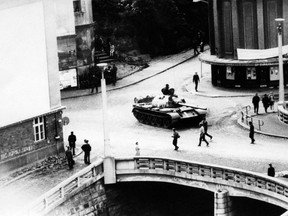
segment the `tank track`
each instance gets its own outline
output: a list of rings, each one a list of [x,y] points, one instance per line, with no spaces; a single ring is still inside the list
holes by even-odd
[[[164,113],[160,113],[156,114],[151,112],[147,112],[147,110],[144,111],[137,109],[134,108],[132,111],[136,119],[141,123],[158,127],[165,128],[171,128],[173,124],[171,116]]]

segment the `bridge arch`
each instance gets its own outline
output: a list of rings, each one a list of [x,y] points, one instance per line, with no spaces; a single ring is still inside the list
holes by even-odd
[[[74,175],[44,194],[25,210],[21,215],[44,215],[76,194],[98,181],[110,177],[115,182],[107,181],[111,184],[116,184],[122,182],[137,182],[141,181],[154,182],[164,182],[189,186],[214,192],[215,211],[214,216],[221,216],[230,215],[230,212],[225,212],[228,208],[231,197],[246,197],[270,203],[288,210],[288,183],[282,180],[253,172],[221,166],[209,164],[170,158],[159,157],[137,156],[139,157],[117,158],[109,158],[109,163],[113,165],[113,170],[105,170],[105,159],[100,159]],[[282,215],[288,215],[288,211]],[[108,175],[104,173],[109,171]]]
[[[184,185],[211,191],[215,193],[225,191],[231,196],[247,197],[266,202],[283,208],[288,210],[288,183],[282,180],[271,177],[261,174],[253,172],[221,166],[202,163],[169,158],[149,157],[136,157],[132,158],[119,158],[115,159],[116,182],[143,181],[148,181],[165,182]]]

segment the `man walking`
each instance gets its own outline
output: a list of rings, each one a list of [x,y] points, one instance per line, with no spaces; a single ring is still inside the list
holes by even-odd
[[[178,138],[180,138],[180,136],[178,132],[177,132],[175,128],[173,128],[172,131],[173,131],[173,135],[172,136],[173,140],[172,144],[174,145],[175,149],[173,149],[177,151],[179,148],[177,145]]]
[[[89,143],[88,143],[89,141],[85,139],[84,142],[86,144],[81,145],[83,146],[81,147],[84,152],[84,163],[89,165],[90,163],[90,155],[91,147]]]
[[[254,144],[255,141],[254,136],[254,126],[252,122],[252,121],[249,122],[250,128],[249,133],[249,137],[251,140],[251,144]]]
[[[210,139],[211,141],[213,136],[209,134],[208,134],[207,130],[208,132],[208,123],[205,116],[204,118],[203,116],[203,119],[201,123],[203,124],[204,130],[206,136],[210,137]]]
[[[255,112],[258,116],[259,106],[260,98],[257,93],[253,96],[252,101],[254,108],[254,114]]]
[[[198,146],[201,146],[201,142],[203,141],[206,142],[207,148],[209,145],[209,144],[207,140],[205,138],[205,131],[202,121],[200,124],[200,133],[199,142]]]
[[[267,171],[268,176],[275,177],[275,170],[271,163],[269,164],[268,173]]]
[[[200,79],[196,71],[195,74],[193,76],[193,81],[195,84],[195,90],[197,93],[198,89],[198,84],[200,81]]]
[[[73,132],[74,131],[72,131],[68,138],[69,146],[72,151],[73,155],[75,155],[75,151],[76,141],[76,137]]]

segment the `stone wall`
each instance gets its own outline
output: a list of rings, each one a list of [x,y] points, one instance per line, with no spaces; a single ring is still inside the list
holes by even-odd
[[[46,121],[46,128],[45,126],[46,139],[38,142],[34,142],[33,120],[35,119],[30,119],[25,121],[19,122],[15,124],[1,128],[0,129],[0,175],[4,175],[5,173],[14,169],[19,168],[26,165],[54,154],[59,153],[64,151],[63,140],[63,130],[61,122],[62,116],[61,110],[58,112],[45,115]],[[54,137],[58,136],[57,139]]]
[[[102,179],[94,183],[88,187],[87,187],[67,200],[61,205],[59,206],[48,214],[46,215],[51,216],[75,215],[80,216],[86,215],[93,216],[108,216],[106,202],[107,200],[105,191],[103,177]]]

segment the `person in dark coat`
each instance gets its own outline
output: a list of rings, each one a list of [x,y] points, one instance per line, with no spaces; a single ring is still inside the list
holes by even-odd
[[[267,112],[267,110],[270,104],[268,103],[270,103],[269,100],[267,93],[266,95],[265,93],[262,99],[263,106],[266,114]]]
[[[195,90],[197,93],[198,89],[198,84],[200,81],[200,79],[196,71],[195,74],[193,76],[193,81],[195,84]]]
[[[98,84],[99,80],[98,82],[97,69],[93,66],[91,65],[89,68],[90,79],[91,85],[91,93],[95,92],[94,91],[94,87],[96,91],[97,94],[98,92]]]
[[[65,151],[66,157],[68,164],[69,169],[72,169],[74,164],[74,162],[73,158],[72,153],[69,146],[67,146],[67,150]]]
[[[75,154],[76,141],[76,137],[72,131],[68,138],[69,146],[73,154],[74,156]]]
[[[255,141],[254,136],[254,126],[252,122],[250,120],[249,124],[250,128],[249,133],[249,137],[251,140],[251,144],[254,144]]]
[[[200,52],[198,50],[198,46],[199,44],[196,38],[194,38],[192,42],[193,49],[194,51],[194,55],[196,56],[200,54]]]
[[[180,138],[180,136],[178,132],[177,132],[175,128],[172,129],[173,133],[172,137],[173,139],[172,144],[173,144],[175,148],[173,149],[177,151],[179,148],[179,146],[177,144],[178,138]]]
[[[84,143],[81,148],[84,152],[84,163],[89,165],[90,163],[90,155],[91,147],[89,143],[88,143],[89,141],[85,139],[84,141],[85,145]]]
[[[161,89],[161,91],[163,94],[164,95],[170,95],[170,89],[169,84],[165,84],[167,85],[165,87]]]
[[[270,162],[269,167],[267,172],[268,176],[275,177],[275,170],[271,163]]]
[[[258,116],[259,106],[260,98],[257,93],[253,96],[252,101],[254,108],[254,114],[255,112]]]
[[[111,76],[112,80],[112,84],[114,87],[117,81],[117,70],[118,70],[115,64],[114,63],[111,69]]]

